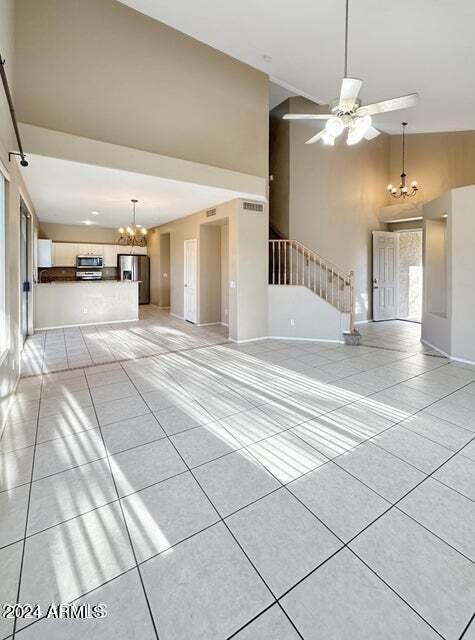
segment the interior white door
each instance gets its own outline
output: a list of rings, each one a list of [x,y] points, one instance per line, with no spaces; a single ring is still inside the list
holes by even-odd
[[[398,295],[399,263],[399,234],[393,232],[373,231],[373,278],[372,282],[373,290],[373,319],[377,321],[397,318],[398,312]]]
[[[197,321],[197,239],[193,239],[184,241],[184,319],[194,323],[198,322]]]

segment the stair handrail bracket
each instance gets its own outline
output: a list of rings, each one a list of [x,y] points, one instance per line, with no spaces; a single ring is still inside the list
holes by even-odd
[[[269,284],[284,286],[305,286],[341,312],[350,314],[350,326],[352,327],[354,296],[354,271],[346,272],[307,247],[299,241],[287,239],[274,239],[269,241]]]

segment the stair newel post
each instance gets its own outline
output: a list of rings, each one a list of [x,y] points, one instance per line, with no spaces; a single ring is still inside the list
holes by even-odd
[[[287,241],[284,241],[284,284],[287,284]]]
[[[289,246],[290,262],[289,266],[290,270],[290,284],[293,285],[293,265],[292,267],[293,259],[293,244],[291,240]]]
[[[337,272],[337,300],[338,308],[341,312],[340,288],[341,290],[341,277],[340,272]]]
[[[354,272],[350,271],[349,275],[350,295],[350,331],[353,331],[354,325],[353,327],[354,305]]]
[[[275,242],[272,242],[272,284],[275,284]]]

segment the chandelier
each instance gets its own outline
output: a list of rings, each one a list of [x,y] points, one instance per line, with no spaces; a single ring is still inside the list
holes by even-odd
[[[398,198],[402,198],[411,197],[415,195],[419,188],[416,180],[411,181],[411,190],[409,191],[406,185],[406,179],[407,175],[405,172],[405,128],[408,123],[403,121],[402,126],[402,172],[400,176],[401,180],[400,184],[397,188],[391,184],[388,183],[387,190],[393,197]]]
[[[122,245],[137,246],[146,246],[146,241],[147,229],[141,225],[136,224],[136,205],[138,201],[137,199],[131,199],[133,210],[133,215],[132,224],[125,228],[121,226],[118,230],[119,236],[118,243]]]

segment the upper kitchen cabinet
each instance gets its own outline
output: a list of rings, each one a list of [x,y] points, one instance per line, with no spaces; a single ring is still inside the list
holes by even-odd
[[[52,246],[53,248],[53,266],[76,266],[76,257],[78,254],[78,245],[70,243],[53,242]]]
[[[117,245],[105,245],[103,247],[104,267],[117,267],[117,255],[120,251],[121,247]]]
[[[104,245],[96,244],[77,244],[78,250],[78,255],[89,255],[100,256],[104,255]]]

